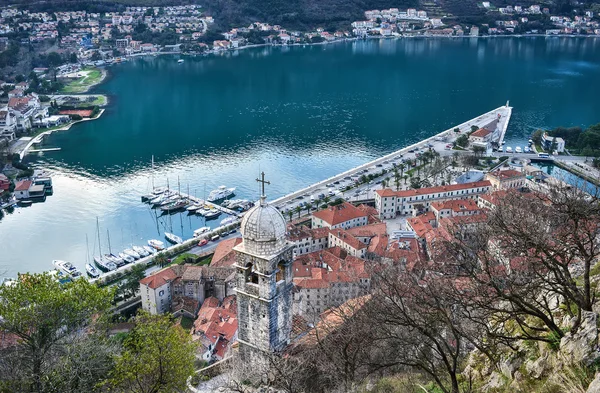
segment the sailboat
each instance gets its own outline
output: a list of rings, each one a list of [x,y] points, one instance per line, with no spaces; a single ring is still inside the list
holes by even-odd
[[[117,266],[114,262],[108,260],[102,256],[100,237],[99,222],[97,216],[97,230],[98,238],[99,252],[99,256],[94,256],[93,259],[97,267],[101,270],[106,272],[114,270],[118,267]]]
[[[106,259],[114,263],[119,267],[124,265],[126,263],[123,259],[116,255],[112,253],[109,230],[107,228],[107,236],[109,248],[109,253],[104,255]]]
[[[100,272],[90,263],[89,262],[89,243],[87,233],[86,235],[86,263],[85,268],[87,273],[90,278],[97,278],[100,276]]]

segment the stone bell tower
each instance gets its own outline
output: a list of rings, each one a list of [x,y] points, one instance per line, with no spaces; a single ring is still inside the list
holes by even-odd
[[[286,239],[286,221],[280,212],[274,207],[267,204],[263,186],[270,183],[264,180],[264,172],[261,179],[256,180],[262,183],[262,195],[258,204],[248,211],[243,217],[240,229],[243,241],[235,247],[237,276],[238,338],[241,360],[246,363],[260,362],[264,355],[281,351],[289,344],[292,322],[292,277],[292,254],[293,246]]]

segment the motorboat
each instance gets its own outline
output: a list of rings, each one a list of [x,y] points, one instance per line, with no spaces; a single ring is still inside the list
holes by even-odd
[[[196,204],[192,204],[186,208],[187,211],[191,213],[193,213],[197,211],[197,210],[202,208],[202,205]]]
[[[120,258],[127,262],[127,263],[131,263],[135,261],[135,258],[129,255],[122,252],[118,254]]]
[[[68,276],[72,278],[76,278],[81,276],[81,272],[74,266],[69,262],[60,260],[53,260],[53,264],[56,269],[64,273]]]
[[[144,257],[150,255],[150,253],[142,247],[138,246],[132,246],[132,249],[142,257]]]
[[[194,237],[198,237],[203,234],[209,231],[210,231],[210,227],[202,227],[194,231],[193,235]]]
[[[128,255],[132,256],[133,258],[138,259],[142,257],[137,253],[137,252],[132,249],[125,249],[123,252]]]
[[[215,219],[222,214],[221,213],[219,210],[215,209],[211,209],[204,215],[207,220],[214,219]]]
[[[523,153],[530,153],[531,151],[532,150],[528,147],[524,147],[523,151],[525,152]]]
[[[506,152],[508,153],[512,153],[512,149],[510,146],[506,148]]]
[[[113,262],[105,259],[104,257],[98,256],[94,256],[93,258],[96,265],[99,269],[105,272],[111,271],[117,269],[117,265]]]
[[[515,149],[515,153],[522,153],[522,150],[520,146],[517,146]]]
[[[230,216],[222,220],[220,224],[223,226],[229,225],[235,223],[238,219],[238,218],[234,216]]]
[[[181,64],[182,63],[185,61],[182,59],[178,59],[177,63]]]
[[[165,232],[165,238],[170,242],[174,244],[179,244],[183,243],[183,240],[178,236],[172,233]]]
[[[94,278],[98,278],[100,275],[101,274],[99,270],[94,267],[93,265],[88,263],[85,266],[86,271],[89,277]]]
[[[165,248],[164,242],[161,241],[156,239],[150,239],[152,240],[148,240],[148,244],[151,248],[152,247],[157,250],[161,250]]]
[[[528,142],[531,146],[534,142],[532,139],[529,139]]]
[[[207,201],[212,202],[214,202],[221,201],[230,197],[234,195],[235,188],[227,188],[226,186],[222,185],[216,189],[210,192]]]
[[[143,245],[145,246],[141,246],[148,252],[148,255],[154,254],[158,251],[156,249],[151,247],[147,245]]]
[[[498,148],[498,152],[503,152],[504,148],[503,150],[503,146],[501,146]]]
[[[209,213],[211,209],[210,209],[206,207],[199,208],[201,209],[196,210],[196,214],[198,214],[204,216]]]

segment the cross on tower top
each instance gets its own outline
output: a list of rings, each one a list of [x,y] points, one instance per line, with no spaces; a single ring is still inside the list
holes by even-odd
[[[265,174],[263,171],[261,174],[261,178],[257,178],[256,181],[260,183],[262,183],[261,186],[262,191],[261,196],[261,204],[263,203],[266,198],[265,189],[265,184],[270,184],[270,181],[266,181],[265,178]]]

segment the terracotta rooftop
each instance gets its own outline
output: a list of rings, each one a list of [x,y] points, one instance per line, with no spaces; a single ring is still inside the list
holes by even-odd
[[[232,266],[235,262],[235,257],[236,253],[233,250],[233,246],[234,247],[242,242],[241,236],[236,238],[228,239],[223,241],[218,244],[216,248],[210,264],[211,267],[228,267]]]
[[[322,220],[332,226],[357,218],[366,217],[368,214],[362,210],[347,202],[345,202],[339,205],[332,206],[322,210],[313,213],[313,216]]]
[[[493,132],[484,128],[480,128],[480,129],[470,134],[470,136],[477,137],[484,137],[492,133]]]
[[[388,197],[395,196],[404,198],[413,196],[433,194],[463,190],[475,188],[488,187],[492,184],[488,180],[466,183],[432,187],[408,190],[394,191],[390,189],[376,190],[377,194],[383,197]]]
[[[384,235],[387,233],[387,223],[377,223],[363,226],[360,226],[348,229],[346,232],[354,236],[359,237],[372,237]]]
[[[331,230],[330,235],[336,237],[356,250],[360,250],[368,247],[367,245],[359,240],[348,232],[344,230],[340,229]]]
[[[156,289],[174,280],[177,276],[174,270],[170,267],[162,270],[147,277],[146,277],[139,281],[141,285],[145,285],[152,289]]]
[[[23,180],[16,183],[14,191],[24,191],[29,190],[32,184],[32,181],[27,180]]]
[[[476,203],[473,199],[459,199],[457,200],[449,200],[441,202],[435,202],[431,203],[431,207],[437,211],[444,210],[451,210],[456,213],[467,211],[476,211],[480,210]]]
[[[498,170],[493,172],[489,172],[488,175],[491,176],[495,177],[501,181],[506,180],[517,177],[524,177],[525,175],[524,173],[514,170],[509,170],[511,169],[507,170]]]

